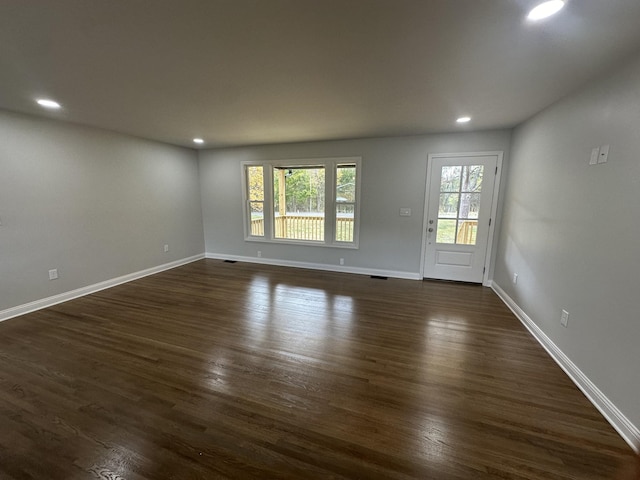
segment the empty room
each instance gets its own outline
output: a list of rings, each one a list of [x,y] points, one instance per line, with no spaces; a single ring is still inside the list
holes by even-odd
[[[635,0],[1,0],[0,5],[0,480],[302,479],[565,480],[640,480],[640,318],[636,301],[640,290],[640,2]]]

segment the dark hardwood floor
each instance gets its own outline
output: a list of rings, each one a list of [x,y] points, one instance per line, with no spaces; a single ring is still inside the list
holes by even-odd
[[[204,260],[23,316],[0,324],[0,479],[285,479],[612,479],[633,460],[631,450],[491,291],[480,286],[402,280]]]

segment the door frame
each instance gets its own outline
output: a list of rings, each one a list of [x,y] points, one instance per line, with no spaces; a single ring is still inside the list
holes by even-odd
[[[493,243],[497,221],[497,212],[499,192],[502,170],[504,151],[485,151],[483,152],[468,152],[446,153],[428,154],[427,165],[427,171],[425,189],[424,211],[423,220],[421,257],[420,270],[420,279],[424,278],[424,267],[427,244],[427,235],[429,206],[430,188],[432,176],[432,169],[433,159],[438,158],[473,157],[476,156],[497,156],[497,170],[495,178],[490,216],[490,222],[484,268],[482,286],[490,286],[489,274],[493,258]]]

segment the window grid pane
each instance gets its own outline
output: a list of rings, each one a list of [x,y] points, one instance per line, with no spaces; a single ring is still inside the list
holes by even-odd
[[[439,207],[438,218],[456,218],[458,212],[458,208],[460,196],[460,194],[456,193],[440,193],[440,203]]]
[[[247,169],[247,178],[248,182],[249,200],[254,201],[264,201],[264,183],[263,166],[248,166]]]
[[[463,219],[476,219],[478,218],[480,203],[480,193],[462,193],[461,196],[460,207],[458,215],[458,218]]]
[[[469,192],[467,193],[480,192],[482,188],[483,173],[484,166],[480,165],[472,165],[470,166],[464,166],[462,174],[462,181],[461,192]]]
[[[460,192],[460,183],[462,170],[460,166],[443,166],[441,172],[441,185],[440,192]]]
[[[474,245],[476,244],[477,226],[477,220],[459,220],[458,225],[456,236],[456,244]]]
[[[264,237],[264,202],[249,202],[250,214],[250,231],[252,236],[257,236]]]
[[[437,231],[436,242],[438,243],[455,244],[457,225],[457,220],[453,219],[438,219],[437,224]]]
[[[354,226],[355,204],[351,203],[341,203],[336,205],[336,217],[335,240],[338,242],[354,242]]]

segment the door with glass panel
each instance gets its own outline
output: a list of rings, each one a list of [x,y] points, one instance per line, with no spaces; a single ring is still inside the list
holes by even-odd
[[[429,184],[427,188],[428,200],[426,222],[426,243],[424,263],[424,277],[429,278],[482,283],[490,228],[490,221],[497,168],[498,156],[493,154],[473,156],[430,157],[430,165]]]

